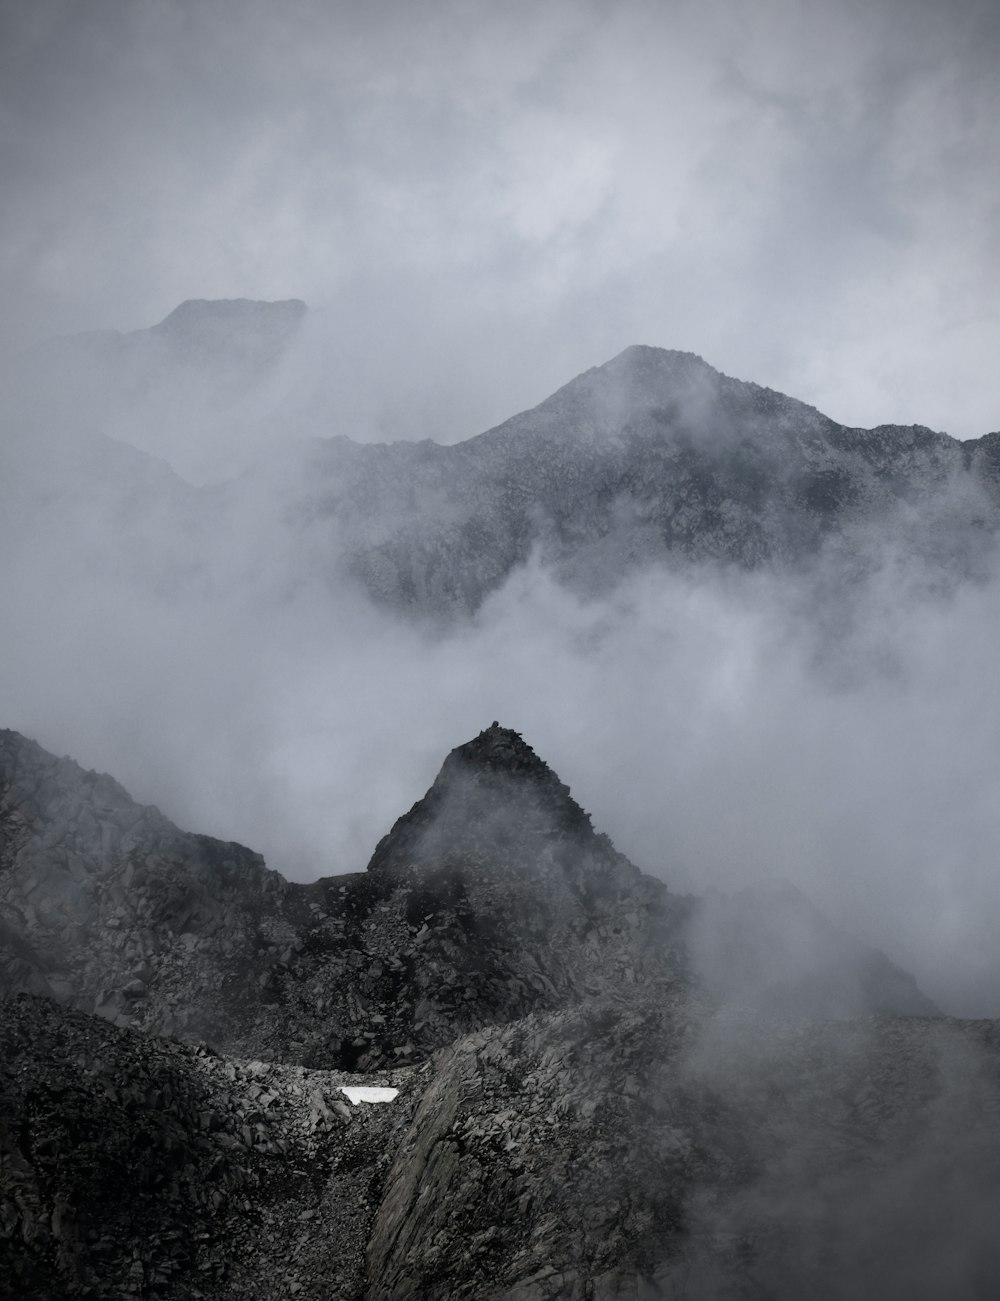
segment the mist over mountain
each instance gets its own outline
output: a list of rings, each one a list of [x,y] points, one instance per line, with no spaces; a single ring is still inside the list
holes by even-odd
[[[281,384],[281,368],[302,326],[307,306],[298,299],[269,303],[240,299],[211,301],[194,299],[183,302],[153,327],[127,332],[100,330],[46,340],[5,360],[4,418],[9,430],[35,440],[60,436],[75,441],[111,438],[170,462],[179,473],[198,482],[227,476],[236,465],[252,463],[274,435],[268,428]]]
[[[311,535],[314,554],[337,557],[376,599],[425,614],[471,613],[534,553],[565,582],[590,596],[613,589],[626,575],[666,562],[674,571],[686,562],[799,571],[816,562],[832,539],[853,553],[856,581],[879,562],[882,549],[895,542],[952,578],[981,575],[993,550],[1000,490],[1000,434],[964,443],[922,427],[852,430],[781,394],[725,377],[691,354],[635,346],[571,382],[536,408],[466,442],[443,448],[429,442],[374,447],[337,439],[313,443],[288,503],[290,516]]]
[[[448,756],[430,789],[379,841],[366,872],[295,886],[241,847],[182,832],[113,782],[8,731],[0,734],[1,993],[0,1262],[22,1296],[302,1297],[557,1298],[784,1296],[848,1297],[875,1281],[885,1296],[986,1296],[996,1276],[997,1023],[942,1019],[903,971],[834,930],[794,893],[704,903],[674,894],[627,862],[520,735],[495,723]],[[784,970],[792,1000],[753,975]]]
[[[301,304],[236,302],[185,304],[153,330],[109,338],[89,396],[63,402],[64,356],[94,349],[88,336],[37,350],[4,411],[0,591],[7,616],[0,691],[5,723],[115,775],[177,822],[259,847],[271,864],[296,880],[361,869],[382,829],[428,785],[441,753],[489,713],[518,723],[567,775],[629,858],[683,891],[736,891],[777,877],[797,885],[834,924],[913,971],[930,998],[948,1011],[992,1012],[998,999],[994,727],[982,701],[999,624],[996,594],[997,434],[964,443],[917,426],[846,429],[797,400],[723,375],[693,355],[637,346],[576,378],[535,408],[465,442],[356,443],[328,426],[299,381],[317,354]],[[197,485],[131,444],[194,438],[201,456],[233,468],[233,417],[246,469],[212,485]]]
[[[147,332],[74,337],[40,347],[10,383],[2,447],[0,712],[0,1072],[0,1255],[22,1296],[481,1298],[508,1301],[634,1297],[990,1297],[996,1282],[997,1021],[954,1020],[1000,1007],[995,725],[987,691],[999,622],[1000,434],[962,442],[920,426],[844,427],[796,399],[723,375],[694,354],[634,346],[489,431],[459,442],[363,442],[324,426],[322,397],[300,386],[316,344],[301,302],[189,301]]]
[[[36,1301],[992,1301],[1000,1294],[1000,788],[996,648],[1000,641],[1000,79],[1000,7],[992,1],[638,0],[526,2],[35,0],[0,6],[0,1294]]]

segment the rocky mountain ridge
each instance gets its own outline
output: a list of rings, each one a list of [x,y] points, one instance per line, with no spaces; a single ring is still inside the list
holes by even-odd
[[[781,969],[808,1009],[849,1015],[881,1010],[933,1015],[937,1010],[890,960],[833,932],[802,898],[778,911],[759,896],[703,902],[670,893],[661,881],[644,875],[599,835],[563,783],[517,734],[495,723],[448,757],[431,788],[378,844],[366,871],[295,885],[266,868],[261,857],[241,846],[179,831],[153,807],[136,805],[112,778],[87,772],[11,732],[0,732],[0,901],[3,905],[0,992],[45,994],[128,1027],[210,1041],[220,1049],[332,1069],[373,1069],[420,1059],[468,1030],[638,986],[665,987],[690,980],[689,952],[712,949],[704,971],[710,987],[730,1000],[780,997],[759,972]]]
[[[942,1016],[906,972],[836,929],[802,896],[781,886],[695,900],[640,872],[600,833],[563,783],[516,733],[496,723],[450,754],[429,790],[379,841],[366,870],[299,885],[283,879],[249,848],[181,830],[112,780],[0,730],[0,1275],[23,1299],[144,1297],[173,1301],[385,1301],[607,1301],[897,1298],[993,1301],[1000,1276],[1000,1030]],[[78,589],[96,604],[85,620],[119,627],[107,611],[193,612],[199,632],[209,626],[220,592],[278,621],[290,592],[348,602],[352,595],[435,625],[469,619],[520,567],[535,562],[579,593],[604,593],[648,566],[808,575],[831,564],[838,592],[896,547],[942,586],[987,573],[994,560],[1000,473],[1000,433],[964,444],[921,427],[848,430],[794,399],[720,375],[695,355],[637,347],[575,379],[539,406],[465,443],[361,445],[339,435],[279,449],[260,471],[198,489],[130,444],[137,410],[189,427],[195,445],[223,408],[240,425],[237,391],[274,367],[302,317],[301,304],[191,303],[148,332],[73,345],[44,363],[52,401],[11,415],[0,482],[6,613],[12,627],[46,601],[66,604],[66,645],[76,645]],[[392,1102],[352,1105],[345,1084],[390,1086]],[[105,424],[104,381],[135,389]],[[70,370],[82,358],[79,382],[96,385],[97,405],[76,404]],[[156,358],[149,387],[142,367],[114,370],[130,356]]]
[[[1000,433],[964,443],[921,427],[844,428],[814,409],[781,394],[724,376],[691,354],[634,346],[609,363],[586,372],[532,410],[466,442],[444,447],[431,443],[364,446],[340,438],[313,443],[287,499],[289,516],[314,537],[328,536],[328,549],[374,597],[399,607],[441,615],[471,612],[535,553],[573,585],[592,594],[649,565],[731,564],[743,568],[805,568],[834,540],[846,538],[862,560],[878,547],[881,532],[955,574],[977,572],[994,545],[1000,501]]]
[[[964,442],[920,426],[845,427],[796,399],[722,374],[693,354],[637,345],[578,376],[537,406],[463,442],[362,443],[314,421],[312,435],[268,444],[263,427],[292,420],[281,397],[257,394],[256,382],[292,344],[305,304],[191,300],[150,329],[104,341],[113,350],[152,351],[166,368],[155,382],[129,369],[96,385],[96,394],[64,401],[74,384],[71,364],[58,359],[13,407],[34,438],[59,432],[92,449],[76,456],[71,486],[60,486],[55,452],[41,469],[60,498],[71,492],[78,543],[106,542],[105,566],[141,546],[143,583],[232,583],[232,556],[246,557],[248,573],[265,569],[282,591],[313,583],[321,590],[346,581],[387,608],[422,618],[453,620],[467,617],[533,557],[580,592],[604,592],[648,566],[717,566],[808,573],[832,550],[864,573],[891,547],[920,558],[946,582],[983,573],[993,557],[1000,506],[1000,432]],[[211,431],[237,420],[247,447],[269,447],[257,467],[208,490],[161,482],[161,501],[142,508],[157,524],[144,532],[134,517],[137,472],[104,436],[145,445],[143,429],[163,426],[179,448],[195,440],[190,457],[211,459]],[[20,463],[34,464],[27,444],[6,466],[15,504]],[[202,391],[194,372],[219,379],[223,400]],[[51,520],[41,511],[46,531],[65,532],[62,500]],[[82,365],[89,384],[95,373],[92,358]]]
[[[419,1059],[464,1031],[644,979],[674,981],[681,967],[678,928],[686,910],[658,881],[643,877],[591,825],[567,790],[515,733],[496,725],[451,755],[430,791],[377,847],[368,871],[297,886],[270,872],[251,850],[178,831],[156,809],[135,805],[115,782],[51,756],[14,733],[0,733],[0,888],[9,940],[4,971],[5,988],[52,995],[131,1027],[211,1040],[218,1048],[337,1068],[371,1068]]]
[[[275,1301],[488,1298],[492,1301],[592,1301],[813,1296],[828,1301],[868,1294],[986,1301],[1000,1272],[994,1228],[1000,1167],[1000,1040],[996,1024],[887,1017],[834,1022],[716,1014],[678,988],[649,997],[640,987],[629,998],[592,1001],[467,1034],[420,1066],[360,1076],[233,1058],[142,1034],[24,995],[0,1004],[0,1265],[25,1301],[76,1296]],[[346,1105],[340,1085],[359,1081],[397,1088],[396,1101],[366,1108]]]
[[[950,1249],[950,1295],[977,1300],[1000,1266],[988,1215],[955,1229],[947,1206],[993,1206],[1000,1170],[1000,1038],[995,1024],[883,1013],[829,1021],[829,1007],[761,1010],[731,990],[728,1004],[702,993],[689,954],[699,906],[639,872],[600,835],[562,782],[516,733],[495,723],[449,755],[431,788],[377,845],[367,872],[296,886],[271,873],[252,851],[179,831],[154,809],[134,804],[120,786],[9,732],[0,733],[0,957],[6,996],[0,1008],[0,1265],[27,1301],[59,1296],[234,1301],[490,1298],[494,1301],[608,1301],[622,1297],[856,1296],[858,1244],[891,1289],[903,1277],[927,1301],[943,1283],[934,1253]],[[852,1208],[894,1197],[897,1233],[924,1235],[905,1267],[882,1257]],[[395,1099],[368,1107],[346,1101],[345,1083],[391,1085]],[[883,991],[912,997],[915,987],[895,969]],[[927,1177],[933,1192],[900,1200],[897,1187]],[[753,944],[743,935],[743,972]]]

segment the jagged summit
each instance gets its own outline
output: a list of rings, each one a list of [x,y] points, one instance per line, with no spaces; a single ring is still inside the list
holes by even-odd
[[[465,744],[456,748],[445,761],[446,765],[454,759],[460,759],[466,762],[483,764],[491,768],[501,767],[509,771],[527,770],[540,771],[549,771],[546,765],[537,756],[531,746],[526,743],[520,733],[500,725],[495,719],[489,727],[480,732],[477,737]]]
[[[570,795],[570,790],[523,739],[522,735],[495,722],[473,739],[450,752],[428,793],[401,817],[379,843],[369,864],[369,872],[400,871],[424,863],[445,859],[494,863],[503,860],[509,869],[537,864],[539,840],[568,837],[577,842],[597,841],[589,816]]]
[[[562,805],[566,812],[572,811],[590,825],[590,818],[571,797],[569,788],[523,739],[522,735],[495,722],[472,740],[452,751],[446,759],[432,791],[439,786],[446,786],[457,773],[481,779],[507,775],[532,784],[538,793],[543,793],[553,805]]]

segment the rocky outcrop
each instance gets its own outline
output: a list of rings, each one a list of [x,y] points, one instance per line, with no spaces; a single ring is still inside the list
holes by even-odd
[[[1000,1252],[988,1221],[1000,1206],[1000,1090],[996,1071],[1000,1041],[996,1024],[897,1018],[815,1022],[747,1014],[719,1018],[688,995],[541,1016],[468,1038],[440,1057],[390,1171],[368,1248],[370,1297],[539,1301],[628,1298],[845,1298],[853,1296],[985,1297],[1000,1274]]]
[[[13,1296],[29,1301],[52,1301],[53,1297],[135,1298],[281,1298],[360,1297],[365,1291],[365,1249],[383,1177],[420,1085],[414,1072],[398,1071],[378,1078],[400,1091],[392,1106],[352,1106],[340,1090],[357,1077],[284,1065],[219,1057],[213,1051],[127,1030],[23,995],[0,1005],[0,1271]]]
[[[370,1070],[417,1062],[466,1032],[642,988],[675,989],[698,973],[716,998],[757,1003],[763,990],[774,1006],[779,980],[749,969],[764,960],[794,988],[797,1010],[850,1016],[870,1011],[934,1012],[913,981],[885,958],[835,933],[801,897],[794,909],[695,903],[640,872],[597,832],[563,783],[517,734],[495,723],[448,757],[430,790],[378,844],[367,871],[304,885],[288,883],[244,847],[180,831],[154,808],[135,804],[115,781],[48,754],[14,732],[0,732],[0,989],[44,994],[127,1027],[211,1042],[220,1050],[326,1068]]]
[[[910,1014],[928,1010],[912,982],[879,955],[848,945],[796,896],[771,898],[771,931],[745,899],[711,918],[717,935],[730,935],[730,989],[691,969],[687,952],[708,912],[639,873],[592,825],[565,785],[517,734],[496,723],[449,755],[432,787],[378,844],[367,872],[298,886],[281,880],[247,849],[184,833],[117,785],[10,732],[0,734],[0,959],[7,998],[0,1003],[0,1271],[28,1301],[75,1297],[348,1301],[603,1301],[623,1297],[735,1298],[878,1295],[979,1297],[1000,1272],[994,1225],[1000,1206],[1000,1029],[931,1015],[843,1016],[901,1000]],[[805,996],[779,999],[767,978],[789,922],[807,929],[808,948],[859,964],[852,1005],[834,1007],[848,973],[834,962],[797,976]],[[344,1086],[389,1086],[392,1101],[352,1106]]]
[[[7,991],[43,992],[126,1026],[208,1040],[219,1047],[317,1066],[377,1067],[417,1060],[466,1031],[647,980],[673,983],[683,967],[679,928],[687,908],[657,881],[644,877],[602,837],[556,777],[515,733],[495,725],[449,758],[431,790],[378,846],[368,872],[295,886],[269,871],[251,850],[179,831],[153,808],[136,805],[112,779],[89,773],[10,732],[0,734],[0,894],[8,921],[0,968]]]
[[[743,1013],[722,1016],[684,989],[654,995],[640,989],[627,999],[598,1000],[465,1035],[422,1066],[363,1076],[219,1056],[203,1047],[154,1038],[23,995],[0,1006],[0,1269],[25,1301],[87,1296],[116,1301],[121,1297],[341,1301],[591,1301],[625,1297],[690,1301],[808,1296],[827,1301],[862,1295],[986,1298],[1000,1273],[995,1223],[1000,1206],[1000,1031],[995,1023],[884,1017],[828,1022]],[[389,1084],[399,1092],[392,1103],[352,1107],[340,1091],[346,1082]]]

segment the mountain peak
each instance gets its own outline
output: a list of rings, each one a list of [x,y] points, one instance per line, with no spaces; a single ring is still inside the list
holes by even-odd
[[[513,773],[529,774],[541,779],[554,777],[553,773],[516,731],[502,726],[495,719],[489,727],[480,732],[478,736],[452,751],[446,760],[441,773],[446,772],[451,764],[479,765],[492,770],[501,770]]]
[[[527,863],[535,858],[537,843],[557,837],[591,840],[595,837],[589,816],[572,797],[569,789],[518,733],[495,721],[470,741],[452,750],[425,796],[400,818],[379,843],[369,864],[369,872],[397,871],[447,858],[464,862]]]
[[[613,366],[647,367],[665,367],[700,369],[715,374],[720,373],[699,355],[685,350],[667,349],[645,344],[634,344],[628,346],[598,370]]]
[[[684,418],[697,426],[711,411],[715,416],[723,392],[747,389],[739,381],[731,380],[694,353],[637,344],[628,347],[607,362],[584,371],[530,412],[514,419],[522,426],[526,419],[537,422],[539,416],[555,424],[558,430],[570,424],[575,439],[605,445],[641,417]]]

